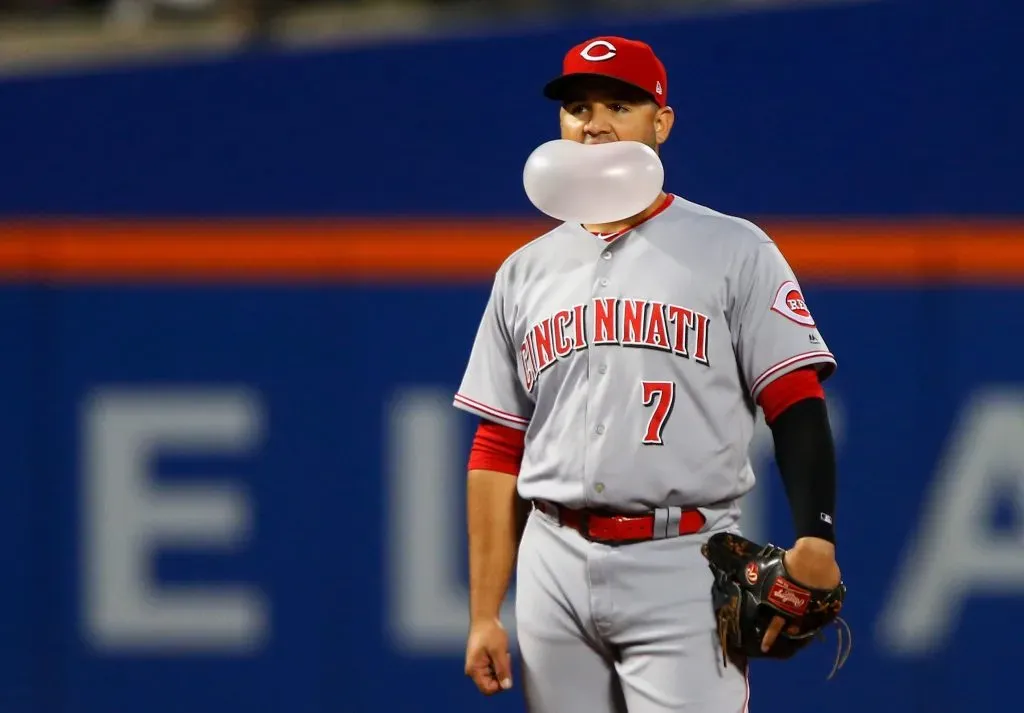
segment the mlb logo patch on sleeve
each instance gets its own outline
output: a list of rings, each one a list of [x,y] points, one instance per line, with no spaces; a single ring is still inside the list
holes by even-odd
[[[814,320],[808,308],[798,285],[792,281],[786,281],[779,288],[773,301],[772,310],[801,325],[811,327],[815,326]]]

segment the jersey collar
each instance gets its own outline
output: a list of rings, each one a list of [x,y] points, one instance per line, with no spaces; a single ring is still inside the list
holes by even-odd
[[[673,202],[675,198],[674,194],[668,193],[659,206],[648,216],[634,225],[612,233],[601,234],[591,232],[579,224],[574,224],[578,229],[592,238],[596,238],[601,241],[609,244],[643,224],[648,222],[666,210]]]

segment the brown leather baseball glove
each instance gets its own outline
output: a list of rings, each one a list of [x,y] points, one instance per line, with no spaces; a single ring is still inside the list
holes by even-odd
[[[714,575],[713,604],[725,665],[730,660],[742,669],[750,658],[789,659],[816,638],[824,638],[824,628],[833,624],[838,627],[838,647],[836,660],[829,678],[844,664],[852,644],[850,628],[839,615],[846,593],[845,583],[826,590],[804,586],[788,575],[783,559],[784,550],[771,544],[761,545],[733,533],[716,533],[703,545],[702,551]],[[777,615],[786,622],[769,651],[763,652],[760,648],[768,626]]]

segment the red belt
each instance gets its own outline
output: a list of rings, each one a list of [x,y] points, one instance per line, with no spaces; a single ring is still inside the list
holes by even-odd
[[[673,525],[671,534],[667,531],[668,527],[666,518],[665,532],[655,537],[656,516],[654,512],[639,514],[621,514],[589,509],[574,510],[555,503],[540,501],[534,501],[537,507],[555,517],[561,525],[573,528],[588,540],[611,544],[620,544],[660,539],[669,536],[693,534],[700,532],[706,522],[704,515],[698,510],[681,510],[677,528]]]

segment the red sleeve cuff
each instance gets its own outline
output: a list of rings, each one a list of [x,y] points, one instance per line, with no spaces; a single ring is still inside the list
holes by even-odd
[[[469,458],[468,470],[487,470],[518,475],[521,465],[524,450],[525,432],[514,428],[483,419],[481,419],[475,434]]]
[[[778,378],[769,384],[761,391],[758,402],[764,412],[766,423],[770,424],[782,413],[793,404],[808,398],[819,398],[824,399],[824,391],[820,382],[815,367],[808,366],[793,371]]]

